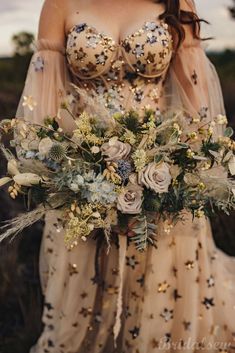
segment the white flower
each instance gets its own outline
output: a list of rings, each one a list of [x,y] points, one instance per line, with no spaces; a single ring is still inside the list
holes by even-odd
[[[22,173],[14,176],[13,179],[15,182],[17,184],[21,186],[29,186],[36,185],[40,183],[40,181],[42,181],[41,177],[36,174],[30,173]]]
[[[37,106],[37,102],[35,100],[32,96],[24,96],[23,99],[24,100],[22,104],[24,106],[29,107],[27,108],[31,111],[33,111],[36,106]]]
[[[91,152],[94,154],[96,154],[100,152],[100,148],[97,146],[92,146],[91,148]]]
[[[217,114],[216,120],[219,125],[227,124],[228,123],[227,118],[225,115],[219,114],[218,116]]]
[[[232,159],[231,157],[228,164],[229,170],[232,176],[234,176],[235,174],[235,157],[233,154]]]
[[[104,160],[108,162],[112,161],[116,161],[118,160],[127,158],[131,150],[131,146],[127,143],[124,143],[117,140],[117,138],[113,138],[108,141],[110,142],[104,143],[101,147],[102,155],[106,156]]]
[[[8,161],[7,168],[8,173],[12,176],[17,175],[15,174],[19,174],[19,172],[16,160],[14,159],[12,159]]]
[[[51,148],[53,145],[53,141],[48,137],[44,138],[40,141],[38,148],[39,152],[41,156],[46,156],[49,152]]]
[[[168,191],[168,188],[171,183],[171,177],[168,164],[164,163],[158,164],[154,162],[153,162],[149,164],[148,164],[143,171],[139,172],[139,179],[138,177],[139,184],[141,184],[149,188],[157,193],[163,193]]]
[[[132,184],[130,184],[125,187],[119,195],[117,201],[117,209],[123,213],[126,214],[137,214],[141,212],[142,204],[142,188],[138,185]]]

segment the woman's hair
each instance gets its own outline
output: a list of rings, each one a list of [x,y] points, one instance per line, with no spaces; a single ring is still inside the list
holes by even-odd
[[[159,18],[167,23],[173,30],[176,34],[177,41],[176,42],[176,49],[178,49],[185,38],[185,30],[183,25],[191,26],[193,32],[194,38],[200,39],[200,23],[203,22],[208,23],[208,22],[198,17],[197,14],[191,11],[187,11],[180,9],[180,0],[155,0],[159,3],[163,3],[165,6],[165,11],[161,14]]]

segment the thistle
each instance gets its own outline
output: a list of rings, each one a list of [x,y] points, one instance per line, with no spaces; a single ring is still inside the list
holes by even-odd
[[[54,144],[53,144],[49,152],[49,158],[57,162],[59,162],[65,157],[66,153],[66,148],[61,144],[56,143]]]

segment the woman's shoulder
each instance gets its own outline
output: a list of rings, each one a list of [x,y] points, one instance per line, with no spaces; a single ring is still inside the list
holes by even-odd
[[[61,42],[64,38],[64,25],[66,17],[67,1],[65,0],[44,0],[44,1],[40,17],[38,35],[39,38],[54,39]]]

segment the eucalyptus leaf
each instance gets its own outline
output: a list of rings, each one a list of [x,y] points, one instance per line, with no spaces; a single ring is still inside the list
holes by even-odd
[[[231,127],[227,127],[224,132],[224,136],[226,137],[230,137],[228,138],[232,137],[232,136],[234,132],[232,128]]]

